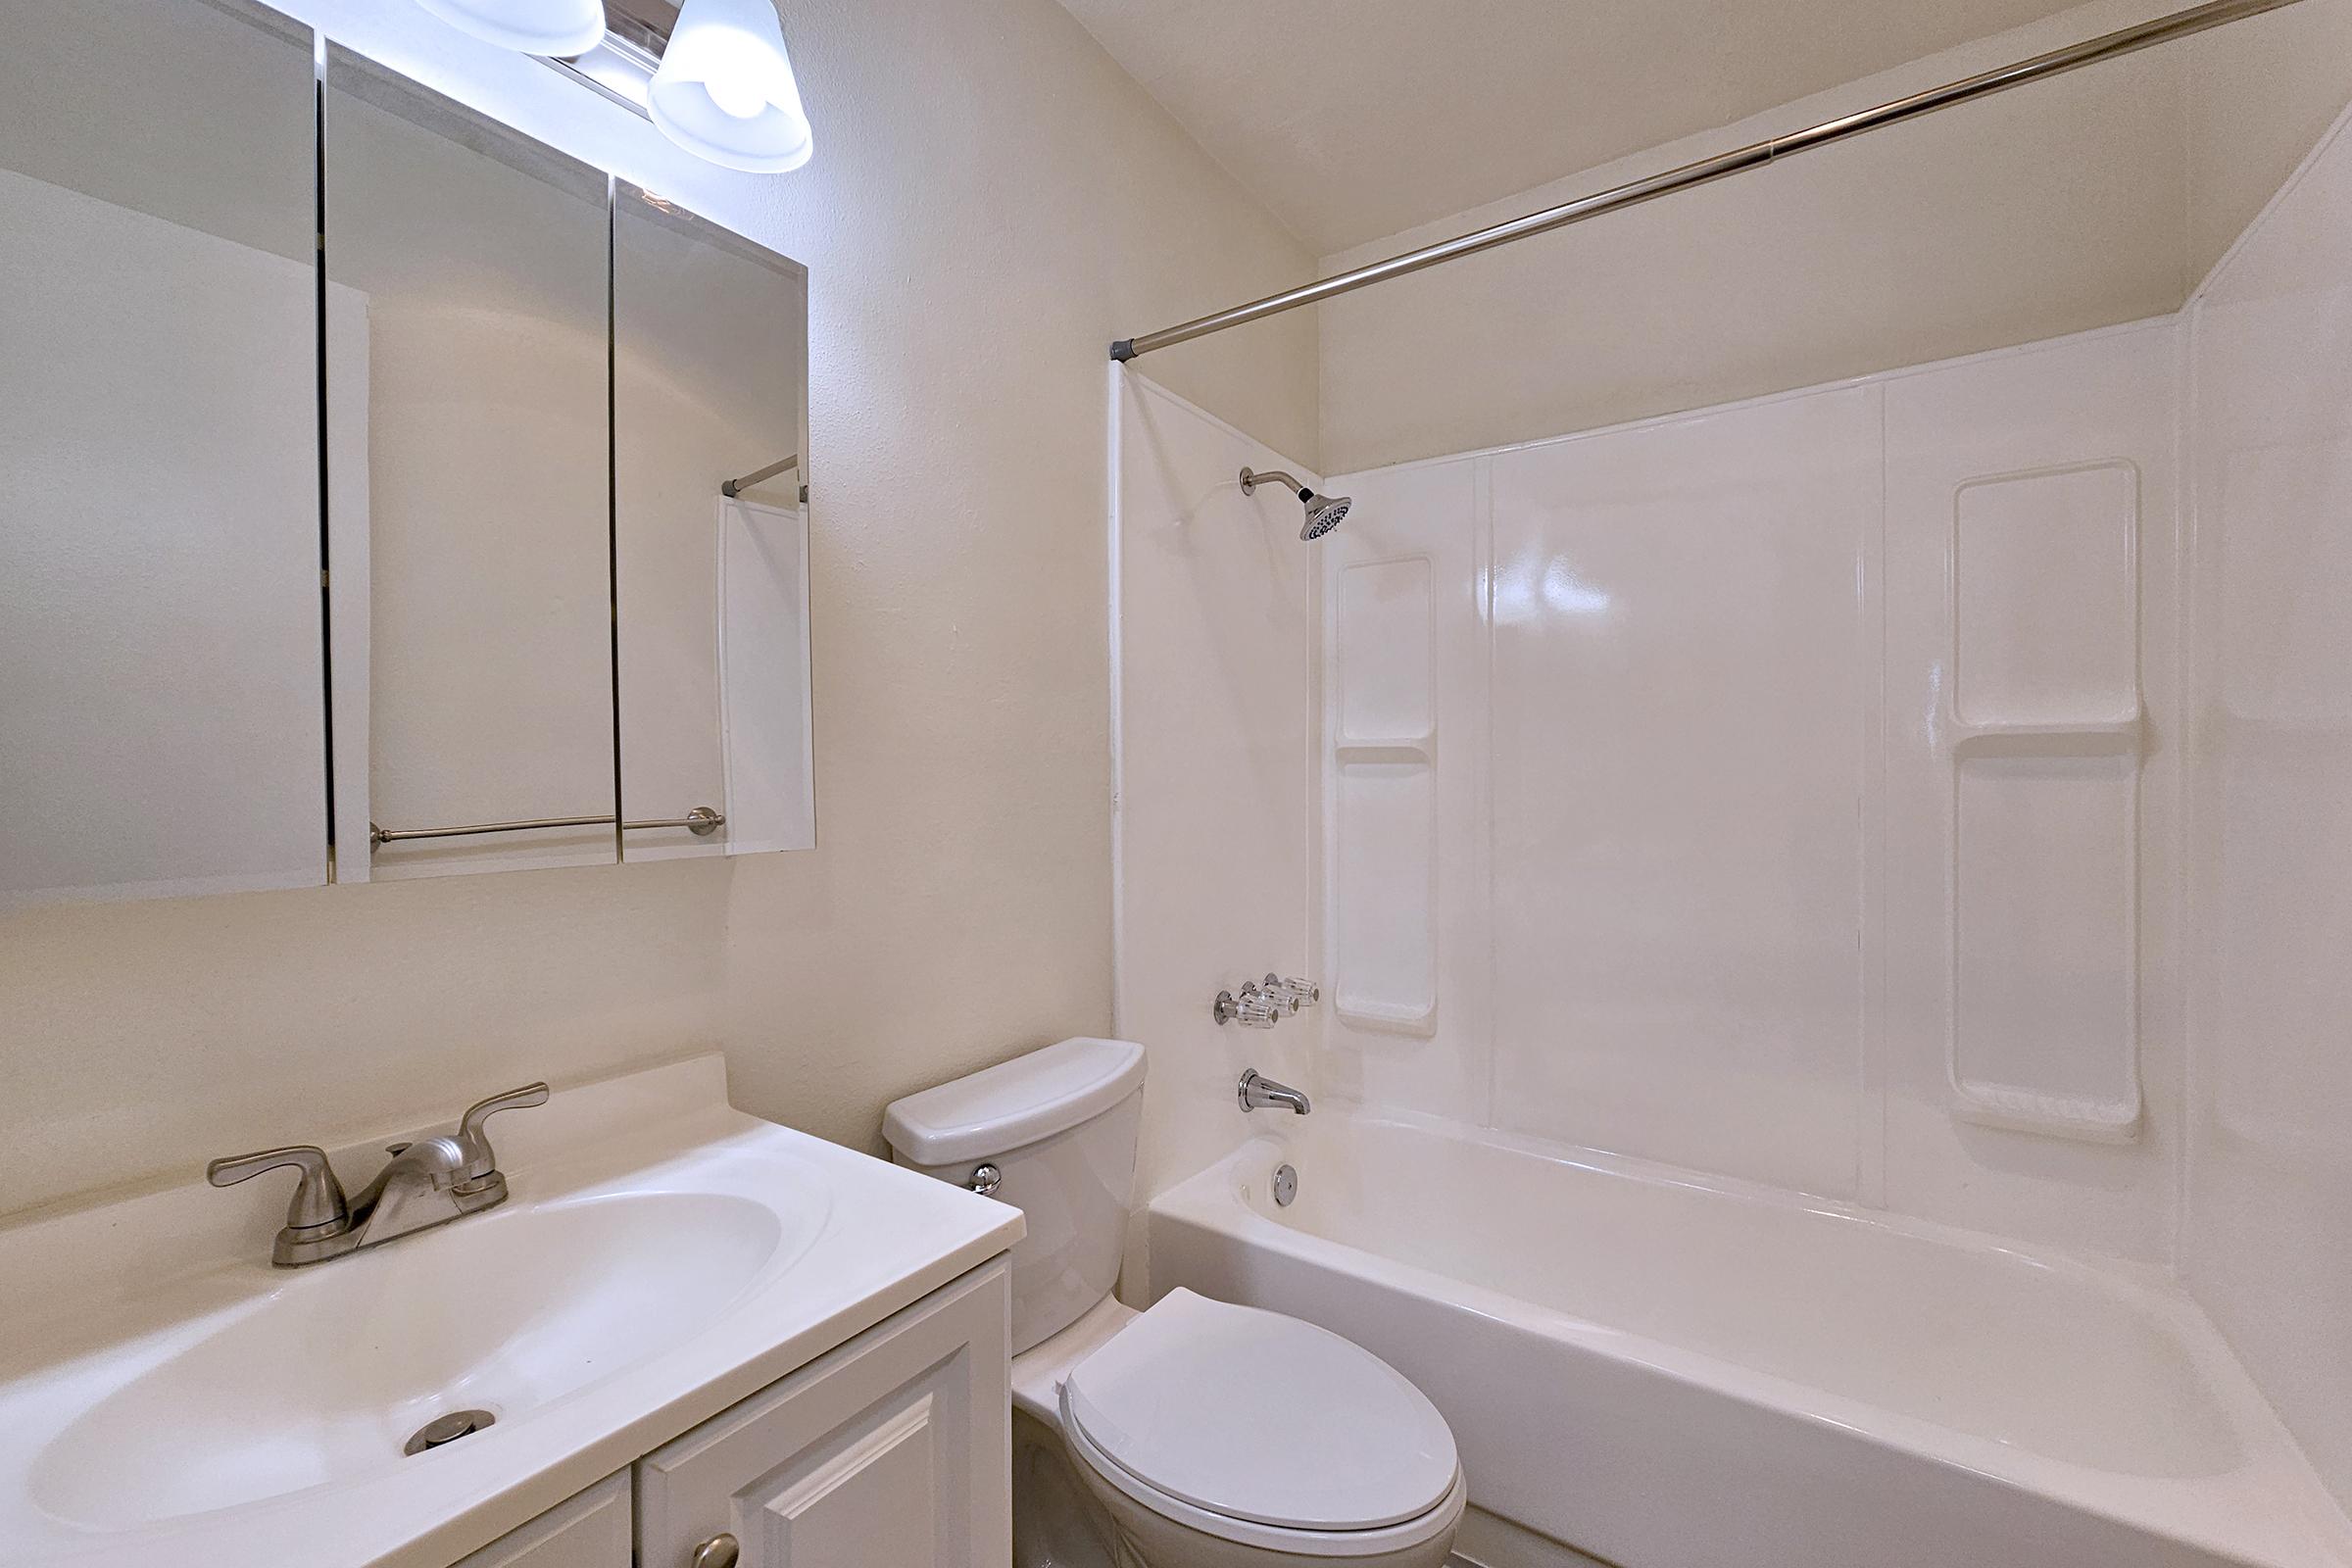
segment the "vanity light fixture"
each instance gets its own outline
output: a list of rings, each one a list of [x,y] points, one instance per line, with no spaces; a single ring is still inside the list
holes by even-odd
[[[770,0],[683,0],[675,28],[649,87],[648,110],[657,128],[678,145],[723,167],[758,172],[785,172],[806,165],[813,151],[812,132],[803,105],[777,15]]]
[[[813,151],[812,136],[772,0],[604,0],[605,30],[595,47],[566,58],[549,58],[546,62],[651,121],[669,140],[709,162],[752,172],[786,172],[806,165]]]
[[[573,57],[595,49],[607,30],[603,0],[417,0],[424,9],[461,29],[487,42],[522,53],[547,57]]]

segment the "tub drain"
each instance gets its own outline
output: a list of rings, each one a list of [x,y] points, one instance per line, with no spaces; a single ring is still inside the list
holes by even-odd
[[[403,1450],[407,1455],[415,1455],[455,1442],[494,1424],[495,1416],[487,1410],[468,1409],[440,1416],[417,1430],[408,1441]]]

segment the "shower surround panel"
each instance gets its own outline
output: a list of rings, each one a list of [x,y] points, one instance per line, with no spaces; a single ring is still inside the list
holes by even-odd
[[[1573,437],[1332,479],[1357,507],[1321,550],[1323,966],[1334,984],[1321,1082],[1346,1100],[1862,1202],[2036,1241],[2163,1261],[2170,1257],[2180,1049],[2174,968],[2177,323],[2168,319]]]

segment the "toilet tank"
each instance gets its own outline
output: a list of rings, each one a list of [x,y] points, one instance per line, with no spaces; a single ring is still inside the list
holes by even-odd
[[[1117,1280],[1133,1188],[1145,1069],[1143,1048],[1123,1041],[1073,1038],[895,1102],[888,1106],[883,1127],[898,1163],[960,1186],[971,1186],[978,1166],[995,1165],[1002,1175],[993,1197],[1023,1209],[1028,1233],[1011,1250],[1011,1352],[1018,1354],[1056,1333],[1110,1294]]]

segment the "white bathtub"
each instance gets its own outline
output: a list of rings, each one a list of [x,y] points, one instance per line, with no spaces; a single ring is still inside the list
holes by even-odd
[[[1150,1282],[1266,1306],[1319,1322],[1367,1346],[1428,1391],[1454,1428],[1478,1509],[1628,1568],[2339,1568],[2352,1562],[2352,1531],[2195,1304],[2160,1275],[2034,1252],[1981,1236],[1603,1159],[1568,1158],[1506,1139],[1321,1109],[1156,1199],[1149,1216]],[[1274,1204],[1270,1175],[1286,1159],[1300,1175],[1294,1205]]]

